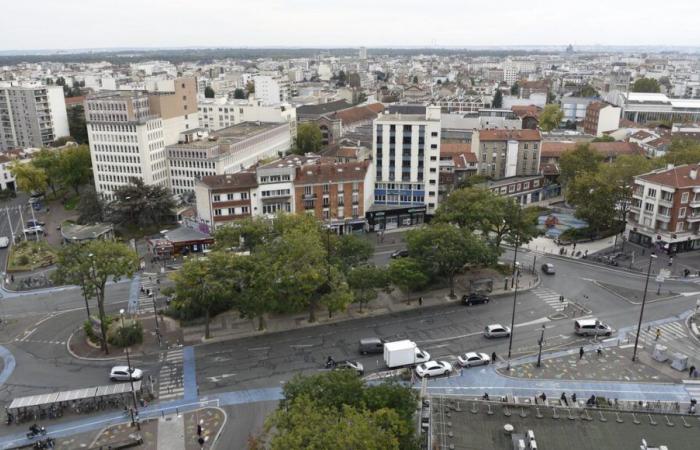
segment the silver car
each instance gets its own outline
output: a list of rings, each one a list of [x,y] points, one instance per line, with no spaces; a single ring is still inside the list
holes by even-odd
[[[488,338],[506,337],[510,336],[511,330],[509,327],[498,324],[492,324],[486,326],[484,330],[484,336]]]

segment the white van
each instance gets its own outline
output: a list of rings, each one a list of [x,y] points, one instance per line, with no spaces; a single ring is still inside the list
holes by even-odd
[[[612,333],[612,328],[605,324],[594,318],[588,319],[581,319],[575,320],[575,333],[580,336],[610,336]]]

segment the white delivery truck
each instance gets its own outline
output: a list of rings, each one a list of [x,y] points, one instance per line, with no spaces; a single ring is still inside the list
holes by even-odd
[[[384,361],[387,367],[393,368],[418,364],[426,362],[430,360],[430,355],[426,352],[420,350],[417,346],[415,342],[408,340],[401,340],[403,341],[388,342],[384,344]]]

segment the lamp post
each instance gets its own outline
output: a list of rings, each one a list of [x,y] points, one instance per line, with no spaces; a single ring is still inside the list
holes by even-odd
[[[541,367],[541,360],[542,350],[544,339],[545,326],[543,323],[542,327],[541,334],[540,338],[538,342],[539,348],[537,363],[537,367]]]
[[[155,322],[156,330],[155,330],[159,346],[161,345],[161,336],[159,328],[157,308],[156,301],[157,296],[159,292],[160,282],[160,274],[157,274],[156,287],[152,292],[152,301],[154,312],[154,318]]]
[[[130,362],[130,358],[128,346],[126,346],[125,349],[127,360],[127,366],[131,391],[132,392],[133,408],[131,411],[131,426],[135,424],[140,431],[140,423],[135,420],[135,414],[138,415],[138,408],[136,395],[133,382],[132,370]],[[122,328],[122,333],[124,329],[124,314],[125,310],[122,308],[120,311],[120,316]]]
[[[512,346],[514,330],[514,323],[517,300],[519,270],[518,272],[517,262],[518,248],[520,244],[520,237],[516,230],[516,237],[514,253],[513,270],[513,279],[512,284],[514,288],[513,304],[510,330],[509,337],[507,370],[511,370],[511,364]],[[521,209],[520,205],[518,205],[518,223],[520,217]]]
[[[639,337],[641,329],[642,322],[645,305],[647,294],[652,262],[658,257],[653,252],[650,256],[649,261],[646,277],[645,285],[640,313],[639,318],[633,354],[632,361],[635,362],[637,353]]]

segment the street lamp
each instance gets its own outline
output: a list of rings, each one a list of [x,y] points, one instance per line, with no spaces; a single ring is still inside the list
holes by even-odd
[[[543,323],[542,327],[541,334],[540,338],[538,342],[539,348],[537,363],[537,367],[541,367],[541,358],[542,350],[544,339],[545,326]]]
[[[512,310],[511,325],[510,329],[507,361],[507,370],[510,370],[511,366],[511,362],[512,346],[514,330],[514,323],[517,300],[519,271],[517,264],[517,260],[518,248],[520,244],[520,237],[518,232],[516,230],[513,269],[513,279],[512,283],[514,287],[513,306]],[[520,218],[521,208],[518,204],[518,223]]]
[[[125,347],[127,361],[127,365],[130,384],[132,395],[133,404],[133,408],[131,411],[131,426],[135,424],[140,431],[140,423],[135,420],[135,414],[138,415],[138,411],[137,400],[133,382],[132,370],[130,362],[130,358],[128,346]],[[124,317],[125,309],[120,309],[121,329],[122,334],[124,330]]]
[[[649,262],[646,277],[645,285],[640,313],[635,341],[634,349],[633,354],[632,361],[635,362],[637,353],[639,337],[640,334],[643,316],[646,300],[649,281],[652,263],[657,257],[655,253],[650,254]]]
[[[154,312],[154,318],[155,322],[156,330],[155,330],[159,345],[161,345],[161,336],[159,328],[158,317],[156,302],[156,298],[159,292],[160,280],[160,276],[161,275],[157,274],[157,282],[156,280],[157,288],[151,292],[152,296],[152,300]]]

